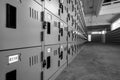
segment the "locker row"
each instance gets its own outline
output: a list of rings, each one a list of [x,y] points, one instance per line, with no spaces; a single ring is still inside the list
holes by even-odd
[[[76,25],[71,25],[73,26],[68,25],[70,24],[68,21],[67,25],[64,21],[57,17],[52,13],[48,10],[46,9],[45,8],[43,12],[43,7],[33,0],[26,0],[21,2],[14,0],[8,1],[10,0],[3,0],[5,1],[0,1],[1,5],[0,10],[1,11],[0,18],[0,44],[3,44],[0,46],[0,50],[2,50],[26,47],[37,46],[41,46],[41,42],[44,41],[45,43],[45,45],[58,44],[69,42],[76,42],[78,39],[78,37],[84,34],[82,28],[83,28],[81,23],[77,22],[76,21]],[[52,0],[53,2],[58,1],[56,0]],[[67,0],[63,1],[65,2]]]
[[[81,4],[79,0],[1,0],[0,3],[0,72],[0,79],[5,80],[54,80],[60,73],[75,57],[80,51],[82,47],[82,45],[86,42],[87,38],[86,36],[87,34],[85,30],[86,28],[84,19],[84,15],[81,8],[82,8]]]
[[[49,79],[53,80],[55,73],[59,73],[59,69],[63,68],[61,67],[66,67],[69,62],[75,57],[80,50],[81,45],[71,43],[71,44],[68,45],[68,50],[67,48],[67,44],[60,45],[46,46],[45,47],[45,52],[42,52],[42,51],[41,47],[37,47],[22,49],[7,51],[0,52],[0,61],[3,61],[0,64],[1,73],[0,78],[3,80],[51,80]],[[43,55],[44,53],[45,57],[43,57]]]

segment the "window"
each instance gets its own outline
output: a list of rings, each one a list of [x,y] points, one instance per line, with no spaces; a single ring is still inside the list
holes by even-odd
[[[15,70],[12,71],[7,73],[6,76],[6,80],[16,80],[17,74],[16,76],[17,71]]]
[[[16,15],[17,17],[16,13],[17,13],[16,7],[13,6],[9,4],[6,4],[6,26],[7,28],[11,28],[16,29]]]

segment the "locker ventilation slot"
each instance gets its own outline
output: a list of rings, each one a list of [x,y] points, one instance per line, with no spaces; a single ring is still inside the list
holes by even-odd
[[[37,55],[35,56],[29,57],[29,65],[32,66],[36,64],[38,64],[38,56]]]
[[[17,13],[16,15],[17,12],[16,7],[13,6],[9,4],[6,4],[6,27],[9,28],[16,29],[16,19]]]
[[[16,80],[16,72],[18,71],[14,70],[12,71],[7,73],[6,76],[6,80]]]
[[[38,20],[38,11],[30,7],[29,10],[30,8],[30,17],[34,19]]]
[[[54,50],[54,56],[57,55],[57,50]]]

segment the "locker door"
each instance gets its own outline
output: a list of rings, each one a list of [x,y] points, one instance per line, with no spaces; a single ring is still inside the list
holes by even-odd
[[[60,8],[59,6],[60,12],[60,16],[62,20],[66,23],[68,23],[66,21],[68,8],[67,4],[67,0],[61,0],[59,4]]]
[[[60,44],[60,48],[59,57],[60,62],[61,66],[60,64],[61,67],[67,63],[67,44]]]
[[[0,52],[0,69],[1,73],[0,78],[3,80],[40,80],[41,65],[40,60],[40,56],[41,48],[39,47],[37,48],[33,48],[21,49],[17,50],[3,51]]]
[[[44,54],[45,57],[44,62],[47,64],[44,64],[43,68],[44,66],[44,80],[48,80],[48,79],[52,78],[52,77],[55,73],[56,71],[57,73],[58,67],[58,49],[59,45],[54,45],[50,46],[45,46],[45,56]]]
[[[59,32],[60,38],[60,43],[67,43],[67,24],[66,24],[62,21],[60,21],[61,26],[60,27],[60,34]]]
[[[58,36],[59,32],[58,29],[58,25],[59,19],[50,13],[49,11],[45,10],[45,20],[46,24],[45,29],[45,45],[56,44],[58,44]]]
[[[19,71],[18,73],[19,77],[18,75],[18,80],[42,80],[41,77],[42,77],[41,74],[42,70],[41,69],[42,64],[41,61],[41,47],[36,47],[38,48],[25,49],[21,50],[21,54],[22,52],[21,57],[21,62],[20,66],[18,70]]]
[[[5,0],[3,1],[4,0],[0,1],[0,5],[3,7],[0,7],[0,14],[3,16],[0,16],[0,22],[3,22],[0,25],[1,26],[0,29],[0,50],[7,49],[21,48],[25,47],[36,46],[41,45],[40,38],[41,27],[40,16],[39,18],[40,14],[40,13],[42,9],[40,8],[42,8],[39,4],[32,0],[26,1],[28,0],[22,0],[22,2],[21,2],[18,0]],[[9,14],[10,12],[10,16]]]

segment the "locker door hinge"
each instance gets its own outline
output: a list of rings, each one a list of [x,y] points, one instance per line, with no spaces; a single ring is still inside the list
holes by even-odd
[[[47,34],[51,34],[51,23],[49,22],[47,22]]]
[[[44,80],[44,72],[43,71],[40,73],[41,77],[40,75],[40,80]]]
[[[41,62],[43,62],[44,58],[44,53],[45,52],[41,51]]]
[[[41,35],[41,41],[44,41],[44,32],[42,30]]]
[[[43,10],[41,13],[41,21],[44,22],[45,14]]]

